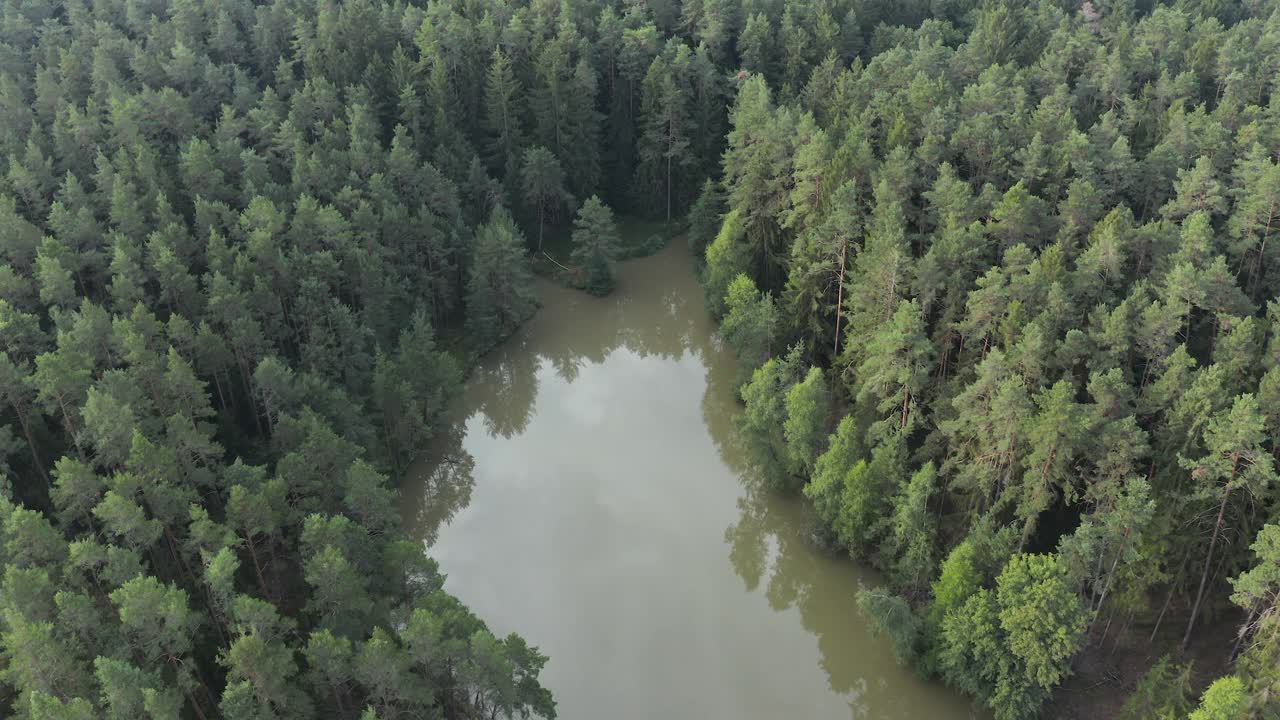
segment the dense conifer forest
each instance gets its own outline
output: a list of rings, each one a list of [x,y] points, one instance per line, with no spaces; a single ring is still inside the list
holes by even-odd
[[[547,658],[515,634],[500,638],[446,590],[443,575],[401,526],[394,481],[436,433],[469,365],[535,312],[534,271],[544,259],[589,293],[608,294],[621,248],[615,214],[655,218],[686,229],[723,339],[741,359],[741,437],[766,483],[812,500],[816,541],[882,570],[885,584],[849,601],[887,635],[899,660],[962,690],[1003,720],[1038,717],[1083,657],[1139,647],[1166,653],[1115,706],[1122,717],[1212,720],[1280,716],[1280,545],[1276,465],[1280,442],[1280,246],[1280,70],[1280,5],[1270,0],[623,0],[348,0],[0,0],[0,714],[32,720],[555,717],[555,702],[538,678]],[[1216,681],[1189,664],[1207,656]]]

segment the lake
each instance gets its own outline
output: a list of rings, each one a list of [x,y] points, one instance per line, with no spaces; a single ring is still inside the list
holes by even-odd
[[[600,299],[544,281],[539,285],[540,311],[514,337],[478,362],[454,411],[455,430],[437,440],[402,483],[405,520],[448,576],[447,587],[501,635],[514,630],[551,657],[541,680],[554,693],[561,718],[925,718],[933,720],[976,717],[968,700],[936,682],[925,681],[895,663],[886,639],[873,637],[853,601],[859,586],[877,584],[876,575],[809,543],[810,518],[802,500],[769,492],[752,479],[735,436],[734,357],[717,339],[687,249],[678,240],[653,257],[621,263],[615,293]]]

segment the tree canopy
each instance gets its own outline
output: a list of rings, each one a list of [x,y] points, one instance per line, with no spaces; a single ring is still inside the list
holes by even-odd
[[[469,361],[515,331],[537,308],[530,253],[566,236],[585,289],[608,292],[619,251],[615,213],[644,215],[686,228],[722,338],[742,359],[740,432],[757,469],[773,487],[812,499],[823,542],[887,572],[858,602],[900,655],[972,694],[1002,718],[1034,718],[1080,653],[1141,637],[1180,647],[1213,642],[1234,659],[1227,677],[1190,691],[1176,663],[1152,668],[1146,688],[1177,687],[1170,711],[1205,718],[1277,714],[1276,462],[1280,448],[1280,243],[1270,238],[1280,218],[1280,20],[1273,2],[992,0],[684,0],[680,3],[218,0],[2,0],[0,37],[0,714],[18,717],[308,717],[324,708],[343,718],[554,716],[556,705],[537,679],[546,658],[516,635],[499,638],[445,590],[440,572],[400,527],[391,480],[440,430]],[[1226,638],[1212,615],[1242,629]]]

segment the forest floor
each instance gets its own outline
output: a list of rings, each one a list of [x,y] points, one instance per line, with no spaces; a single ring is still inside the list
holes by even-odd
[[[1116,643],[1109,639],[1099,645],[1085,649],[1074,663],[1074,674],[1055,691],[1043,717],[1054,720],[1094,720],[1116,717],[1146,671],[1167,653],[1177,663],[1191,663],[1193,687],[1197,697],[1212,680],[1228,672],[1228,656],[1231,652],[1240,618],[1230,612],[1198,627],[1190,647],[1184,653],[1178,650],[1186,618],[1166,618],[1155,640],[1150,642],[1153,625],[1134,625]]]

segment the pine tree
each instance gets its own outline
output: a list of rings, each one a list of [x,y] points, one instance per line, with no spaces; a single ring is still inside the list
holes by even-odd
[[[719,230],[725,210],[723,193],[715,181],[709,178],[704,182],[698,198],[690,210],[687,220],[688,224],[687,239],[690,249],[698,262],[704,262],[706,249]]]
[[[737,421],[743,433],[748,452],[767,483],[774,487],[782,488],[789,484],[789,474],[787,470],[785,438],[783,429],[787,413],[785,399],[789,390],[799,379],[799,352],[794,349],[784,357],[770,358],[753,372],[750,380],[742,386],[741,393],[745,408]]]
[[[891,503],[893,511],[888,523],[886,549],[891,561],[893,584],[909,597],[920,593],[932,575],[935,520],[929,506],[931,495],[936,491],[937,473],[933,463],[927,463],[914,473]]]
[[[591,294],[606,295],[615,287],[612,264],[618,256],[620,240],[612,211],[594,194],[579,210],[572,235],[574,247],[571,256],[572,261],[583,269],[585,286]]]
[[[732,128],[727,137],[728,146],[724,155],[724,182],[729,191],[728,206],[738,214],[744,238],[753,255],[754,273],[758,282],[768,291],[784,278],[778,269],[784,269],[784,258],[780,251],[784,238],[778,217],[791,198],[786,186],[790,175],[790,139],[793,134],[794,117],[788,109],[775,109],[769,88],[761,75],[751,75],[742,84],[730,115]]]
[[[1238,159],[1233,174],[1233,187],[1229,192],[1236,199],[1226,225],[1232,238],[1231,253],[1246,274],[1247,280],[1245,286],[1253,297],[1258,297],[1258,290],[1269,274],[1269,262],[1276,249],[1269,246],[1273,226],[1280,224],[1280,168],[1261,146],[1255,145],[1245,156]],[[1265,287],[1275,287],[1269,281]]]
[[[748,18],[741,36],[738,40],[738,49],[743,68],[764,77],[768,77],[774,74],[773,52],[775,45],[771,23],[768,17],[762,13],[755,13]]]
[[[917,302],[913,300],[899,304],[890,321],[878,330],[863,350],[864,358],[853,373],[856,401],[879,414],[885,426],[906,433],[919,418],[914,411],[923,404],[923,395],[930,366],[931,347],[924,333],[924,322]]]
[[[1188,716],[1190,720],[1225,720],[1246,715],[1249,702],[1243,681],[1239,678],[1230,676],[1215,680],[1203,694],[1200,705]]]
[[[721,324],[722,335],[729,346],[733,348],[741,366],[739,379],[743,380],[771,358],[779,321],[772,297],[759,292],[750,278],[744,274],[739,274],[729,286],[724,298],[725,314]]]
[[[829,400],[825,378],[820,368],[810,367],[804,378],[789,390],[786,397],[786,418],[783,429],[790,473],[802,477],[808,474],[821,448],[821,442],[826,431]]]
[[[532,288],[533,279],[523,248],[523,239],[506,209],[496,208],[487,223],[479,228],[475,240],[475,249],[467,285],[466,311],[469,334],[477,350],[484,351],[509,334],[534,311],[535,303]]]
[[[1252,394],[1237,396],[1229,410],[1224,410],[1213,416],[1205,432],[1206,455],[1198,459],[1182,458],[1181,465],[1190,470],[1198,486],[1194,496],[1196,500],[1217,501],[1217,511],[1208,546],[1204,553],[1204,563],[1190,616],[1182,642],[1183,648],[1189,643],[1207,587],[1211,568],[1221,539],[1227,552],[1230,548],[1229,540],[1222,538],[1223,524],[1236,518],[1227,516],[1233,494],[1240,492],[1256,503],[1269,497],[1276,475],[1271,455],[1263,449],[1263,424],[1256,398]]]
[[[978,696],[1003,720],[1035,715],[1053,687],[1070,673],[1069,659],[1082,645],[1087,617],[1086,610],[1068,586],[1064,572],[1052,555],[1019,555],[1014,557],[1000,574],[995,591],[981,590],[969,597],[958,611],[949,613],[944,623],[941,659],[945,677],[955,685]]]
[[[642,88],[642,131],[639,144],[640,164],[637,171],[641,177],[656,179],[664,197],[667,223],[672,221],[674,171],[679,170],[681,177],[692,162],[689,135],[692,129],[685,78],[679,76],[678,71],[689,63],[687,46],[680,45],[674,58],[659,56],[650,66]]]
[[[912,266],[905,236],[905,219],[901,205],[886,182],[882,181],[875,190],[876,204],[862,249],[854,261],[850,281],[840,310],[846,317],[843,365],[850,366],[857,362],[864,346],[858,339],[872,336],[877,328],[887,324],[894,316],[901,298],[905,296],[910,287]]]
[[[486,149],[487,164],[491,172],[500,173],[506,177],[514,177],[518,170],[518,164],[524,142],[521,120],[523,114],[522,101],[522,89],[510,63],[501,48],[495,48],[487,72],[484,90],[485,118],[485,127],[488,133]]]
[[[537,216],[538,236],[537,251],[542,252],[545,225],[548,219],[554,220],[560,210],[570,199],[565,187],[565,175],[558,160],[545,147],[533,147],[525,151],[520,172],[523,196],[530,209]]]
[[[750,271],[750,248],[746,245],[741,216],[736,210],[730,210],[724,217],[711,243],[707,246],[703,271],[703,284],[709,309],[716,317],[723,316],[726,311],[726,300],[729,287],[738,277]]]
[[[1054,504],[1056,497],[1074,498],[1078,490],[1075,486],[1077,460],[1088,451],[1088,441],[1097,424],[1096,418],[1084,407],[1072,400],[1076,390],[1068,380],[1062,380],[1034,397],[1037,412],[1028,429],[1027,438],[1032,450],[1024,458],[1021,482],[1007,488],[1006,493],[1015,506],[1015,514],[1023,523],[1022,539],[1024,546],[1030,541],[1041,514]]]

